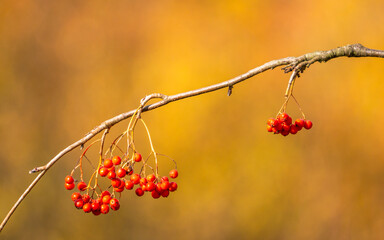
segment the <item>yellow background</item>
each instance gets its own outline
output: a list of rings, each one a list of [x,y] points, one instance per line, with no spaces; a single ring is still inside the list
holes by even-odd
[[[178,179],[179,189],[167,199],[154,200],[148,195],[138,199],[133,192],[123,192],[120,211],[97,217],[77,211],[70,200],[70,192],[64,189],[63,180],[75,165],[81,152],[77,149],[64,157],[46,174],[14,214],[1,234],[2,239],[303,239],[384,239],[384,136],[383,132],[384,118],[384,61],[380,59],[354,59],[342,58],[311,66],[296,82],[295,94],[308,118],[314,122],[314,128],[289,137],[277,136],[266,132],[266,120],[276,114],[284,100],[283,96],[289,76],[278,69],[261,74],[235,86],[231,98],[223,90],[176,102],[142,115],[150,130],[157,151],[176,159],[180,175]],[[45,164],[60,151],[77,140],[104,120],[137,107],[141,98],[150,93],[176,94],[227,80],[271,60],[356,43],[372,48],[384,49],[384,2],[378,0],[354,1],[169,1],[34,1],[0,1],[0,217],[4,216],[36,175],[29,175],[28,170]],[[123,121],[111,131],[110,137],[117,136],[129,122]],[[292,101],[287,110],[295,119],[301,115]],[[138,148],[148,147],[145,137],[138,136]],[[170,166],[165,160],[160,166],[166,173]]]

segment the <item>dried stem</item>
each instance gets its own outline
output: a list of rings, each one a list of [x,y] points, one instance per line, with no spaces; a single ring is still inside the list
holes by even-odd
[[[33,181],[16,202],[4,219],[0,226],[0,233],[13,213],[23,200],[42,177],[56,162],[69,152],[78,147],[82,148],[82,146],[92,138],[102,131],[110,128],[116,124],[130,117],[135,114],[137,114],[135,121],[140,117],[141,113],[158,108],[172,102],[219,90],[219,89],[228,88],[228,96],[233,92],[233,86],[241,82],[265,71],[273,69],[277,67],[284,66],[283,70],[287,73],[293,71],[297,72],[293,76],[295,79],[299,72],[302,72],[312,64],[316,62],[325,62],[338,57],[373,57],[384,58],[384,51],[366,48],[360,44],[353,44],[326,51],[318,51],[297,57],[289,57],[268,62],[245,73],[232,79],[217,84],[190,91],[169,96],[158,93],[151,94],[142,99],[138,113],[137,109],[121,114],[107,120],[92,130],[84,137],[70,145],[60,152],[45,165],[32,169],[29,173],[41,172]],[[163,100],[144,106],[148,101],[155,98],[159,98]]]

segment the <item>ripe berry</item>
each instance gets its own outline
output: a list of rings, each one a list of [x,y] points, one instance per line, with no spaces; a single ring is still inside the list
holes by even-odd
[[[120,186],[121,184],[121,180],[119,178],[115,178],[111,180],[111,185],[115,188],[121,187]]]
[[[88,194],[84,194],[82,197],[82,199],[84,203],[88,203],[90,200],[91,199],[89,195]]]
[[[304,120],[302,119],[296,119],[294,125],[295,123],[296,127],[298,127],[299,130],[303,129],[301,128],[304,127]]]
[[[155,175],[153,174],[151,174],[147,176],[147,181],[150,182],[154,182],[156,179]]]
[[[105,159],[104,162],[104,167],[109,168],[111,168],[113,165],[113,163],[111,159]]]
[[[141,184],[139,185],[143,185],[147,184],[147,179],[145,178],[141,178],[139,183]]]
[[[132,176],[131,174],[130,180],[135,184],[139,184],[140,180],[140,175],[138,174],[133,174]]]
[[[107,176],[107,175],[109,172],[108,168],[103,167],[99,169],[99,172],[100,176],[104,177]]]
[[[139,197],[144,195],[144,192],[142,188],[137,188],[135,191],[136,195],[139,196]]]
[[[109,204],[111,197],[110,195],[106,195],[102,197],[102,200],[103,204]]]
[[[110,192],[106,190],[107,191],[103,191],[101,194],[101,197],[108,195],[112,195],[111,194]]]
[[[169,195],[169,190],[165,190],[161,192],[162,197],[168,197]]]
[[[156,192],[158,191],[153,190],[151,193],[151,194],[154,199],[158,199],[160,197],[160,193]]]
[[[82,191],[86,190],[87,186],[88,185],[84,182],[79,182],[77,186],[77,188],[81,191]]]
[[[84,204],[84,202],[80,199],[76,200],[74,203],[76,208],[78,209],[82,209],[82,208]]]
[[[121,162],[121,158],[118,156],[114,156],[112,159],[113,164],[115,165],[119,165]]]
[[[143,159],[142,158],[141,154],[136,152],[134,155],[134,160],[135,162],[139,162]]]
[[[178,176],[178,171],[175,169],[174,169],[170,171],[169,176],[172,178],[177,178]]]
[[[117,192],[121,192],[124,191],[124,188],[115,188],[113,189]]]
[[[65,182],[69,184],[73,183],[74,181],[73,177],[69,175],[65,177]]]
[[[167,181],[163,181],[162,183],[161,181],[161,186],[162,190],[168,190],[170,185],[171,184]]]
[[[106,214],[109,212],[109,206],[106,204],[102,204],[100,209],[101,213]]]
[[[287,123],[283,123],[281,124],[282,128],[282,131],[288,132],[289,134],[290,129],[290,125],[286,124]]]
[[[177,190],[178,186],[175,182],[171,182],[170,184],[169,191],[171,191],[172,192]]]
[[[305,120],[304,123],[304,128],[307,129],[311,129],[313,124],[312,123],[310,120]]]
[[[73,184],[72,182],[71,184],[65,183],[65,188],[68,190],[72,190],[75,186],[74,182]]]
[[[97,202],[93,202],[91,205],[92,211],[100,210],[100,206],[102,206]]]
[[[267,125],[267,131],[269,132],[273,132],[273,127],[269,125]]]
[[[107,178],[111,179],[111,180],[115,178],[116,178],[116,173],[113,171],[109,171],[107,175]]]
[[[76,201],[77,199],[81,199],[82,197],[80,193],[76,192],[74,192],[71,196],[72,201]]]
[[[295,125],[291,125],[290,129],[290,133],[292,134],[296,134],[299,130],[299,128]]]
[[[163,176],[161,179],[161,181],[167,181],[168,183],[169,180],[167,176]]]
[[[155,190],[156,186],[153,182],[148,182],[146,185],[146,189],[147,191],[151,191]]]
[[[100,215],[101,213],[101,212],[100,208],[96,210],[92,210],[92,213],[96,216]]]
[[[91,212],[92,208],[91,203],[87,202],[89,203],[85,203],[83,206],[83,211],[87,213]]]
[[[121,178],[123,178],[126,174],[126,170],[122,168],[120,168],[116,171],[116,175]]]
[[[125,182],[125,188],[129,190],[133,189],[134,185],[135,184],[131,181],[129,180]]]
[[[120,204],[118,199],[114,198],[110,200],[110,206],[112,210],[116,211],[120,208]]]

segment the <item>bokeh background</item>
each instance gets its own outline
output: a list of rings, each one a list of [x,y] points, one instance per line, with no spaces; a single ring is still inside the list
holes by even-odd
[[[289,76],[278,69],[264,73],[235,86],[231,98],[223,90],[173,103],[142,115],[150,129],[156,150],[176,159],[180,173],[178,191],[167,199],[153,200],[150,196],[136,197],[133,192],[122,194],[120,211],[97,217],[77,211],[70,200],[70,193],[63,188],[63,179],[74,167],[81,152],[77,149],[64,157],[47,173],[19,207],[1,234],[2,239],[267,239],[384,239],[384,136],[382,127],[384,123],[384,61],[380,59],[355,59],[341,58],[326,63],[312,65],[296,82],[295,94],[308,118],[314,122],[314,128],[289,137],[275,136],[266,132],[266,120],[277,113],[284,99],[284,93]],[[326,1],[171,1],[70,1],[0,1],[0,214],[2,219],[36,175],[29,175],[28,170],[45,164],[60,151],[77,140],[104,120],[137,107],[141,98],[153,92],[175,94],[228,80],[270,60],[333,48],[352,43],[361,43],[369,48],[384,49],[384,2],[378,0]],[[111,130],[109,137],[117,136],[128,124],[126,120]],[[301,117],[297,107],[292,101],[287,110],[294,117]],[[138,134],[137,147],[146,150],[147,139]],[[159,167],[165,172],[171,167],[166,159]]]

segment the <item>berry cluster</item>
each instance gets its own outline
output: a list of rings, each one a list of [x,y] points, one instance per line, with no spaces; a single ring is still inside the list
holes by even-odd
[[[78,192],[73,193],[71,197],[74,202],[76,208],[81,209],[87,213],[91,212],[95,215],[99,215],[100,213],[107,214],[110,208],[115,211],[120,208],[119,200],[115,198],[116,194],[122,192],[126,189],[131,190],[137,185],[138,187],[134,190],[137,196],[143,196],[145,192],[150,192],[152,197],[155,199],[162,197],[168,197],[170,193],[176,191],[178,187],[177,182],[170,182],[168,176],[160,176],[153,174],[145,175],[143,171],[136,173],[134,172],[133,167],[134,163],[142,162],[142,155],[136,152],[131,160],[123,162],[120,156],[114,156],[112,159],[108,158],[104,160],[97,170],[96,175],[109,179],[110,184],[108,188],[113,188],[112,193],[106,190],[98,194],[95,188],[92,188],[83,181],[77,182],[77,189],[81,192],[88,191],[82,195]],[[65,177],[65,187],[67,190],[71,190],[75,188],[75,181],[71,174]],[[169,172],[169,177],[173,179],[178,177],[178,171],[174,169]],[[88,194],[91,190],[92,194]],[[97,186],[101,189],[99,185]]]
[[[272,118],[267,121],[267,130],[268,132],[272,132],[275,134],[280,134],[284,136],[286,136],[290,134],[295,134],[303,128],[308,129],[312,128],[312,122],[309,120],[302,119],[298,119],[294,122],[292,122],[292,119],[286,112],[279,114],[276,119]]]

